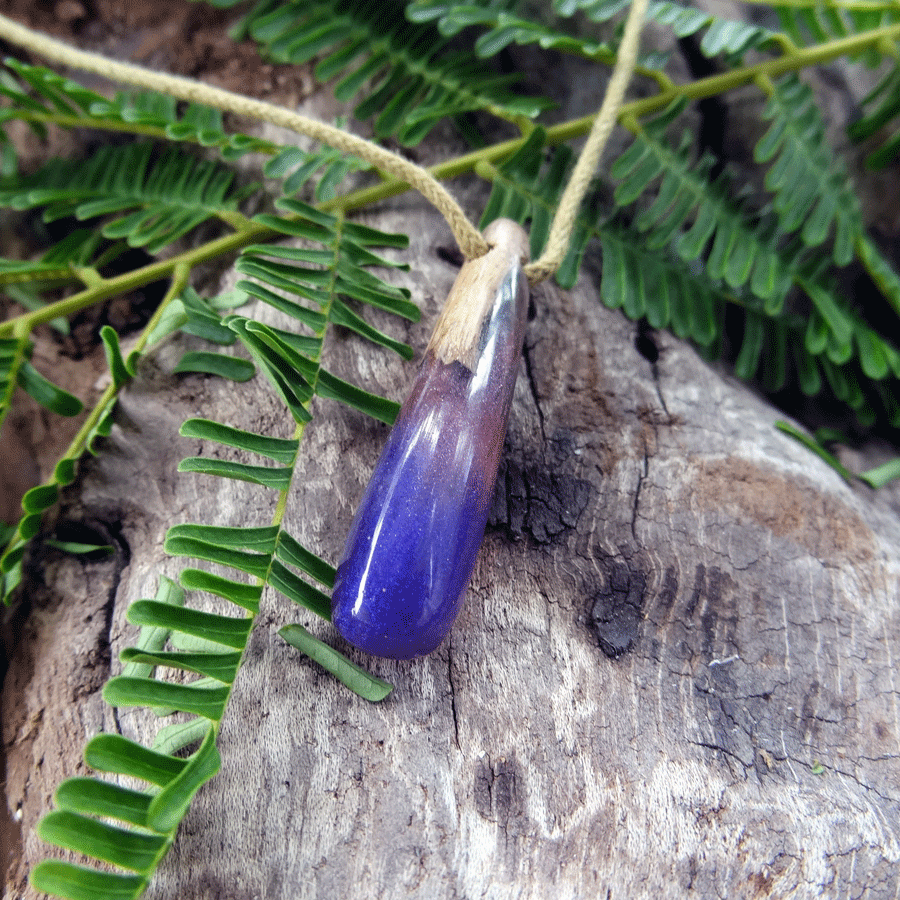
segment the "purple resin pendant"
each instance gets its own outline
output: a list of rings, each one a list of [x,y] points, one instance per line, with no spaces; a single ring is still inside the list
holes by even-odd
[[[353,521],[337,572],[332,599],[332,620],[341,634],[356,647],[379,656],[406,660],[432,652],[447,635],[457,615],[483,538],[494,488],[522,346],[528,303],[528,285],[521,266],[528,254],[528,238],[520,226],[508,220],[496,220],[483,233],[492,248],[487,255],[464,264],[437,323],[412,391],[401,409]]]

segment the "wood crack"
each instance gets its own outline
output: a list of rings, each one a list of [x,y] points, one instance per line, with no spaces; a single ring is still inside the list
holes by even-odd
[[[542,408],[534,374],[531,358],[531,348],[526,340],[523,346],[523,356],[528,383],[537,414],[543,442],[546,443],[546,437],[544,415]]]

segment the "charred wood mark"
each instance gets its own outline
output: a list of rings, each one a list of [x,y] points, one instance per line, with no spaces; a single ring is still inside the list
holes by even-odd
[[[529,537],[539,544],[552,544],[564,540],[567,534],[575,529],[582,514],[588,505],[592,490],[590,482],[575,475],[576,456],[573,436],[566,432],[558,432],[550,439],[542,465],[522,467],[508,457],[501,464],[488,525],[494,529],[505,530],[513,540]]]
[[[638,638],[645,597],[647,577],[643,570],[631,567],[623,561],[608,558],[599,562],[604,569],[605,583],[593,596],[590,614],[590,620],[598,638],[601,650],[611,659],[617,658],[633,648]]]
[[[520,796],[518,764],[514,758],[501,757],[492,763],[490,756],[485,756],[477,762],[474,777],[474,798],[477,812],[486,820],[497,823],[501,828],[506,829],[510,821],[522,815],[522,805]]]
[[[677,597],[679,585],[675,567],[670,565],[665,572],[660,590],[657,597],[657,605],[663,612],[667,613],[672,607]]]

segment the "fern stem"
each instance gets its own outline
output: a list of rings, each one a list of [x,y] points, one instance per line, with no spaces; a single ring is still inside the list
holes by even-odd
[[[164,128],[136,123],[131,123],[105,118],[88,118],[59,113],[50,113],[18,109],[16,113],[16,119],[35,124],[52,124],[64,128],[81,128],[88,127],[146,137],[157,140],[165,140],[170,139]]]
[[[619,112],[619,121],[629,117],[634,119],[657,112],[679,98],[694,100],[704,99],[741,87],[762,77],[773,78],[876,46],[900,39],[900,24],[871,30],[852,37],[833,41],[807,48],[794,49],[775,59],[679,85],[671,84],[653,96],[623,104]],[[512,155],[522,147],[527,138],[519,137],[476,150],[431,167],[428,171],[436,178],[443,179],[455,177],[474,170],[479,163],[496,163]],[[351,211],[408,191],[408,185],[390,176],[379,184],[354,191],[321,204],[323,209]],[[545,140],[548,145],[560,144],[583,136],[589,132],[596,118],[596,113],[547,127]]]
[[[703,99],[735,89],[764,76],[774,79],[786,74],[816,65],[820,65],[841,57],[855,55],[886,40],[893,41],[900,39],[900,23],[879,28],[787,53],[777,58],[708,77],[677,87],[673,90],[635,101],[622,107],[621,115],[628,113],[639,117],[658,111],[676,99],[683,98],[691,100]],[[585,120],[590,121],[592,117],[588,116],[583,120],[574,120],[566,125],[569,133],[581,123],[581,128],[585,128]]]
[[[66,298],[0,323],[0,337],[22,331],[27,334],[38,325],[46,323],[59,316],[67,317],[104,300],[123,294],[152,282],[170,277],[181,266],[189,269],[203,262],[237,251],[247,244],[267,239],[277,234],[271,229],[249,221],[248,227],[167,259],[151,263],[136,270],[106,279]]]

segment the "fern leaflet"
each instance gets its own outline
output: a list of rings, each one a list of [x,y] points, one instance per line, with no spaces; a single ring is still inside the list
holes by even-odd
[[[481,110],[512,119],[532,118],[549,105],[544,99],[519,96],[509,89],[509,77],[499,76],[464,53],[446,50],[446,42],[432,28],[407,24],[399,4],[357,0],[349,3],[336,0],[283,0],[279,2],[261,1],[243,19],[238,34],[248,34],[260,43],[265,56],[277,62],[299,64],[319,57],[314,72],[321,81],[338,78],[334,95],[341,101],[353,100],[370,84],[367,95],[355,107],[354,116],[363,122],[373,117],[375,133],[381,137],[395,137],[407,146],[419,143],[441,119]],[[234,6],[239,0],[218,0],[218,6]]]

